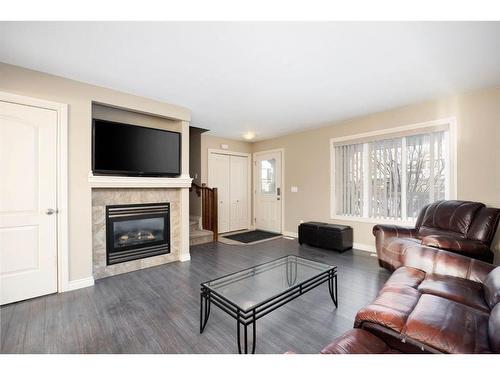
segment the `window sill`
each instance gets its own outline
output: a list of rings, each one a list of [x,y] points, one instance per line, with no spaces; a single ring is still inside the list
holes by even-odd
[[[417,220],[408,220],[406,221],[393,219],[373,218],[358,217],[350,216],[335,215],[331,217],[332,220],[347,221],[375,224],[387,224],[405,226],[414,226]]]

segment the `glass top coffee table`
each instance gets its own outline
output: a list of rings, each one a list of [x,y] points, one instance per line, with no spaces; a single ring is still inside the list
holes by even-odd
[[[200,333],[202,333],[208,321],[211,304],[215,305],[237,320],[237,340],[239,353],[249,353],[248,336],[248,329],[251,325],[251,353],[255,353],[256,339],[256,321],[267,314],[312,289],[324,283],[328,283],[330,296],[336,308],[338,306],[337,293],[337,267],[293,255],[289,255],[281,258],[224,276],[213,280],[201,283],[200,308]]]

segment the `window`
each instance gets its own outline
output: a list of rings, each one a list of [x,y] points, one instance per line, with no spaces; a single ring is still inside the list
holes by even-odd
[[[268,160],[261,160],[261,193],[266,194],[274,194],[276,190],[276,159],[273,158]]]
[[[448,199],[453,195],[451,191],[451,181],[450,122],[449,123],[422,127],[416,126],[398,128],[390,132],[380,132],[367,134],[353,139],[332,139],[333,183],[332,189],[333,215],[348,218],[385,219],[411,221],[415,219],[423,206],[436,200]]]

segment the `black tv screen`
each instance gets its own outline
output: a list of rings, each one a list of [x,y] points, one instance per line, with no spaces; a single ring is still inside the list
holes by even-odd
[[[181,133],[139,126],[94,119],[93,124],[93,137],[92,148],[93,152],[92,167],[94,174],[104,174],[138,176],[178,176],[181,172]]]

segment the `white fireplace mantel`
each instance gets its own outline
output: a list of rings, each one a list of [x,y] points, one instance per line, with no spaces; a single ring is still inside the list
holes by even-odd
[[[118,176],[114,176],[94,175],[90,171],[88,178],[91,188],[187,188],[191,187],[192,178],[187,175],[183,175],[174,178],[158,177],[140,177]]]

